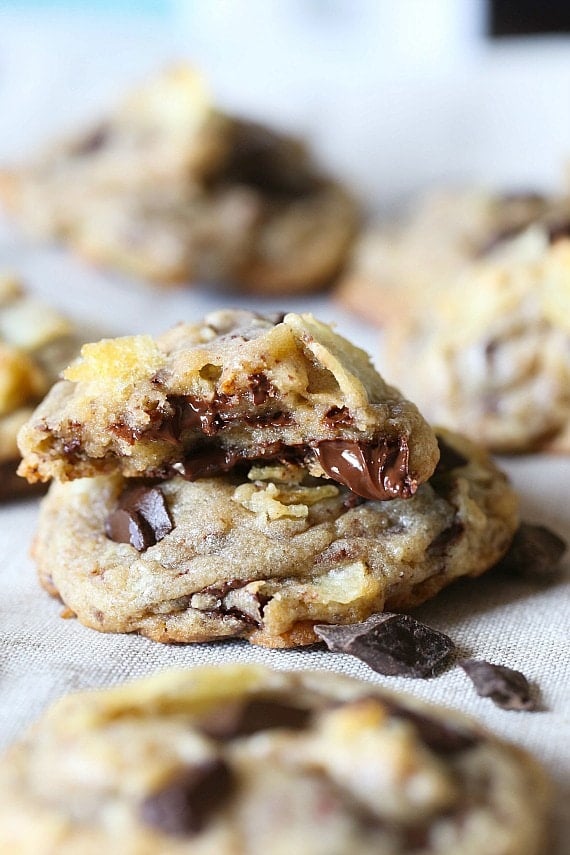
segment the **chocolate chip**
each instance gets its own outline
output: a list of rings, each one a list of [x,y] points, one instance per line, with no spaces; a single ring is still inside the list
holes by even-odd
[[[139,814],[143,823],[165,834],[176,836],[194,835],[200,832],[212,814],[221,807],[234,788],[234,780],[231,770],[222,760],[215,759],[189,769],[159,790],[147,797],[140,805]]]
[[[224,740],[251,735],[258,732],[273,729],[301,730],[308,726],[311,716],[311,711],[278,700],[266,699],[253,699],[243,704],[238,704],[228,707],[210,715],[200,726],[200,730],[207,735],[215,739]]]
[[[266,402],[271,395],[273,389],[272,385],[266,375],[262,373],[252,375],[249,379],[250,388],[249,392],[253,406],[258,406]]]
[[[496,665],[483,660],[463,660],[458,663],[471,679],[479,696],[488,697],[498,706],[506,710],[532,710],[536,708],[535,702],[530,698],[530,686],[525,676],[520,672],[504,666]]]
[[[105,146],[109,139],[110,133],[110,128],[106,125],[102,124],[94,129],[92,132],[78,142],[73,148],[71,154],[81,157],[93,154],[99,151]]]
[[[108,515],[105,524],[105,532],[108,538],[117,543],[128,543],[141,553],[155,543],[152,531],[140,514],[134,511],[117,508]]]
[[[557,565],[566,551],[567,545],[563,539],[549,529],[541,525],[534,525],[522,522],[515,534],[509,550],[497,566],[498,570],[523,577],[546,579],[553,574]]]
[[[549,242],[554,243],[561,239],[566,239],[570,237],[570,218],[560,218],[547,224],[547,231]]]
[[[414,710],[407,708],[383,698],[382,703],[399,718],[409,722],[413,725],[420,739],[430,750],[442,755],[451,755],[471,748],[480,742],[480,738],[474,733],[466,731],[437,719],[426,716]]]
[[[440,453],[440,457],[434,474],[438,475],[446,473],[453,469],[465,466],[469,462],[467,458],[444,440],[441,436],[437,436]]]
[[[120,497],[118,507],[108,515],[105,525],[105,532],[111,540],[121,543],[129,543],[139,551],[143,551],[160,541],[172,530],[173,526],[162,491],[157,487],[151,487],[139,485],[125,491]]]
[[[457,542],[462,535],[465,529],[464,523],[456,519],[452,524],[438,534],[428,546],[426,552],[432,557],[436,557],[444,555],[447,549],[452,545]]]
[[[315,625],[314,632],[325,641],[330,650],[352,654],[366,663],[376,672],[385,675],[416,677],[428,677],[437,674],[451,658],[455,650],[455,645],[448,636],[417,621],[410,616],[386,613],[372,616],[362,623],[347,625]]]
[[[349,425],[353,423],[352,417],[348,408],[343,406],[341,408],[334,406],[327,411],[324,417],[325,421],[331,426],[345,425]]]

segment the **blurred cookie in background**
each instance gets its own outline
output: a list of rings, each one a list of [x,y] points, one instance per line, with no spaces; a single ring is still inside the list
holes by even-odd
[[[383,327],[379,362],[386,376],[411,397],[430,421],[462,432],[498,453],[519,453],[546,450],[570,452],[570,233],[570,197],[547,198],[536,194],[494,195],[474,192],[435,194],[424,200],[406,227],[366,232],[357,247],[352,265],[337,292],[338,301]]]
[[[382,335],[381,359],[386,375],[417,401],[423,412],[435,423],[452,426],[498,453],[524,453],[546,451],[570,453],[570,240],[565,238],[552,243],[545,227],[534,225],[504,248],[503,252],[470,267],[428,301],[420,302],[422,309],[392,320]]]
[[[38,491],[38,485],[31,486],[15,474],[20,458],[16,440],[19,429],[30,417],[35,407],[58,377],[59,373],[75,354],[79,346],[79,339],[72,324],[57,311],[29,295],[18,280],[10,275],[0,274],[0,501],[26,496]]]
[[[169,69],[126,98],[114,113],[74,138],[58,142],[30,165],[0,172],[0,197],[26,230],[33,236],[64,241],[93,262],[161,283],[198,281],[231,284],[242,290],[265,294],[310,291],[326,286],[343,266],[358,225],[357,205],[342,185],[324,175],[303,143],[258,124],[226,115],[215,107],[200,76],[185,65]]]
[[[497,193],[482,188],[434,190],[419,199],[404,221],[371,226],[360,236],[345,274],[339,283],[336,294],[341,304],[372,322],[383,325],[410,314],[419,314],[438,292],[471,265],[501,253],[533,223],[539,224],[552,240],[570,232],[570,196],[548,197],[535,192]]]

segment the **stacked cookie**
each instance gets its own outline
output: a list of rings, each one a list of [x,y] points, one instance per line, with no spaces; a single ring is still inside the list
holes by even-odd
[[[21,457],[17,445],[17,435],[20,428],[31,416],[35,407],[42,399],[59,373],[79,349],[79,335],[70,322],[58,312],[29,295],[18,280],[9,275],[0,275],[0,501],[31,494],[33,489],[15,474]]]
[[[202,79],[192,69],[181,65],[154,78],[138,91],[133,92],[113,114],[78,136],[55,145],[29,167],[4,170],[0,176],[0,196],[30,234],[62,240],[96,263],[159,282],[212,282],[238,285],[242,290],[265,293],[311,291],[326,284],[341,270],[358,225],[357,205],[341,184],[323,174],[301,142],[255,123],[227,115],[215,107]]]
[[[160,641],[197,641],[233,636],[274,647],[312,643],[315,623],[354,623],[386,608],[405,608],[427,599],[460,575],[479,575],[498,561],[508,548],[518,523],[517,501],[504,476],[478,447],[448,432],[437,437],[414,406],[379,377],[367,355],[308,314],[269,318],[230,310],[209,315],[200,325],[181,324],[157,339],[139,335],[84,346],[81,358],[71,365],[20,433],[21,473],[31,481],[56,480],[43,505],[34,551],[42,583],[88,625],[103,631],[139,632]]]
[[[360,310],[384,327],[380,356],[386,374],[410,394],[430,420],[464,432],[496,452],[570,451],[570,329],[568,324],[570,285],[570,200],[566,197],[548,199],[536,195],[501,197],[477,193],[430,197],[410,224],[395,233],[379,231],[366,235],[357,250],[352,268],[338,290],[339,299],[353,309]],[[415,367],[413,373],[406,369],[411,362]]]

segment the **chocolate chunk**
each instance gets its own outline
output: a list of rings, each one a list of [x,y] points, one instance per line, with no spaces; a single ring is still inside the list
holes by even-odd
[[[440,436],[437,436],[437,439],[440,452],[440,457],[434,474],[443,474],[448,472],[453,469],[462,467],[468,464],[468,459],[449,444]]]
[[[162,491],[157,487],[151,487],[139,485],[125,491],[120,497],[118,507],[108,515],[105,525],[106,536],[117,543],[129,543],[136,549],[141,552],[160,541],[172,530],[173,526]]]
[[[105,524],[105,532],[108,538],[117,543],[128,543],[140,552],[144,551],[156,542],[151,529],[141,515],[135,511],[118,508],[108,515]]]
[[[432,557],[438,557],[444,555],[447,549],[452,545],[457,542],[464,532],[465,528],[464,524],[460,520],[456,520],[449,526],[440,532],[428,546],[426,552]]]
[[[246,736],[262,731],[273,729],[301,730],[308,726],[311,716],[311,711],[291,705],[280,700],[264,699],[250,699],[244,704],[231,705],[212,714],[200,726],[200,730],[207,735],[215,739],[224,740]]]
[[[175,473],[180,474],[188,481],[193,481],[199,478],[211,476],[231,471],[240,461],[241,459],[237,452],[214,447],[206,449],[203,449],[191,456],[187,456],[184,461],[174,467]]]
[[[557,565],[566,551],[567,545],[564,540],[545,526],[521,523],[515,534],[508,552],[498,564],[496,569],[522,577],[547,579],[554,574]]]
[[[530,686],[525,676],[520,672],[504,666],[496,665],[483,660],[463,660],[458,663],[471,679],[479,696],[488,697],[498,706],[506,710],[533,710],[537,707],[530,696]]]
[[[334,406],[327,411],[324,417],[325,421],[331,426],[345,425],[349,425],[353,423],[352,417],[348,408],[344,407],[341,408]]]
[[[274,389],[266,375],[262,373],[251,375],[250,382],[250,396],[254,406],[258,406],[266,402]]]
[[[327,475],[362,497],[374,500],[384,500],[410,497],[417,491],[417,482],[409,475],[409,451],[406,437],[395,438],[383,438],[376,444],[342,440],[327,440],[319,442],[314,449],[318,460]]]
[[[91,155],[101,150],[108,142],[110,135],[110,127],[104,124],[97,127],[89,134],[78,142],[71,150],[71,154],[80,157]]]
[[[425,677],[434,676],[448,663],[455,650],[455,645],[448,636],[417,621],[408,615],[384,613],[372,616],[362,623],[347,625],[315,625],[314,632],[325,641],[330,650],[352,654],[366,663],[376,672],[385,675],[416,677]]]
[[[548,237],[550,243],[554,243],[561,239],[566,239],[570,237],[570,218],[560,218],[547,224],[547,229]]]
[[[451,755],[471,748],[478,744],[480,739],[477,734],[463,730],[456,726],[428,716],[390,701],[383,698],[382,703],[399,718],[409,722],[414,726],[419,737],[426,746],[436,753],[443,755]]]
[[[143,823],[165,834],[176,836],[183,836],[197,834],[203,829],[211,815],[220,808],[230,795],[234,787],[234,780],[231,770],[222,760],[214,759],[194,768],[190,768],[161,789],[147,797],[140,805],[139,814]]]

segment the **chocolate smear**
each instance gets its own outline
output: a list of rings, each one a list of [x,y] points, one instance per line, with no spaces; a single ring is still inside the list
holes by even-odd
[[[508,552],[496,566],[498,570],[530,579],[547,579],[555,574],[557,566],[567,549],[567,545],[563,539],[546,527],[541,525],[535,525],[522,522],[516,532]]]
[[[523,710],[530,711],[536,709],[536,704],[530,696],[530,686],[525,676],[520,672],[505,666],[496,665],[483,660],[462,660],[457,664],[461,666],[473,683],[478,695],[482,697],[489,697],[498,706],[506,710]]]
[[[311,714],[309,710],[294,706],[279,700],[258,698],[250,700],[243,704],[228,705],[224,708],[214,711],[200,726],[201,732],[212,738],[224,741],[235,738],[252,735],[258,732],[273,729],[301,730],[306,728],[311,718]]]
[[[384,613],[375,615],[360,623],[348,625],[315,625],[314,632],[324,640],[331,651],[350,653],[363,661],[373,670],[383,675],[425,678],[436,675],[448,663],[455,651],[455,645],[448,636],[417,621],[409,615]]]
[[[382,438],[376,444],[345,440],[325,440],[318,443],[314,449],[316,457],[326,474],[334,480],[343,484],[357,494],[365,498],[375,500],[385,500],[410,497],[417,491],[417,482],[409,475],[409,450],[406,437]]]
[[[117,508],[108,515],[105,524],[106,535],[115,542],[122,543],[129,543],[140,552],[159,542],[172,530],[173,526],[162,491],[157,487],[151,487],[139,485],[128,489],[121,495]]]
[[[234,788],[234,781],[232,773],[228,766],[220,759],[213,759],[193,768],[189,768],[158,791],[147,796],[141,804],[139,810],[139,815],[143,823],[167,835],[182,836],[197,834],[203,829],[212,814],[221,807]]]

